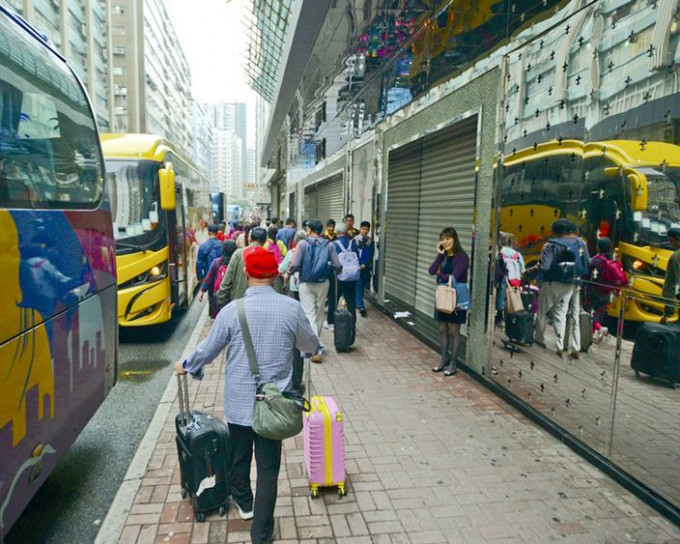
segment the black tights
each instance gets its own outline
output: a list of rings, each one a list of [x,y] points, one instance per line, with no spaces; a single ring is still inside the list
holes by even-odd
[[[458,366],[458,357],[461,341],[460,324],[444,322],[439,322],[441,357],[442,355],[441,363],[448,361],[454,369]]]

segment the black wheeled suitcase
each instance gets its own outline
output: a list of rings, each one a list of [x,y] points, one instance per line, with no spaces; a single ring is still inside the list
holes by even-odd
[[[355,321],[351,313],[345,309],[339,309],[334,314],[334,344],[337,352],[348,351],[354,343],[355,339]]]
[[[230,462],[229,433],[227,425],[220,419],[207,413],[189,409],[187,378],[183,375],[178,377],[180,413],[176,418],[176,441],[180,465],[182,498],[190,495],[196,521],[203,522],[208,511],[218,510],[220,515],[225,515],[228,507],[230,484],[229,472]]]
[[[636,374],[642,373],[669,382],[673,386],[680,382],[680,325],[666,325],[654,323],[643,323],[636,334],[631,365]]]
[[[520,312],[506,314],[505,323],[505,332],[511,342],[531,346],[534,342],[534,313],[525,310]]]

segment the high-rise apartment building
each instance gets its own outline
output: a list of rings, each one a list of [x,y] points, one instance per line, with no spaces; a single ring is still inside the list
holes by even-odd
[[[251,197],[256,189],[257,181],[256,151],[254,148],[248,148],[247,151],[246,184],[246,193],[249,199]]]
[[[112,115],[110,56],[110,41],[109,26],[110,16],[109,5],[106,0],[5,0],[9,5],[52,41],[55,47],[68,59],[70,64],[87,89],[101,130],[105,131],[110,130]]]
[[[218,186],[217,181],[212,171],[212,160],[214,149],[214,129],[206,111],[205,106],[195,101],[192,101],[192,136],[193,140],[192,151],[192,158],[194,163],[210,180],[212,186],[216,189]]]
[[[247,114],[246,103],[211,103],[205,105],[206,112],[216,131],[223,133],[216,143],[214,157],[221,164],[229,165],[217,173],[220,186],[229,187],[228,195],[238,198],[245,198],[246,194],[247,172]]]
[[[114,86],[114,115],[113,130],[117,132],[145,132],[165,136],[188,154],[192,152],[191,79],[189,65],[180,46],[168,13],[162,0],[111,0],[112,67]]]

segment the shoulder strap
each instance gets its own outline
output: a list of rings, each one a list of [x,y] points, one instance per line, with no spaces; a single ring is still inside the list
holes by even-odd
[[[242,298],[237,299],[237,311],[246,350],[252,374],[254,375],[256,383],[259,387],[260,383],[259,377],[260,375],[257,363],[255,352],[246,317],[244,299]]]

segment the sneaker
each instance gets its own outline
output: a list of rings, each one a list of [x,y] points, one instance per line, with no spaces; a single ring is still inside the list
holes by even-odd
[[[330,331],[334,331],[334,324],[330,324],[326,321],[325,320],[323,327],[324,325],[324,328]]]
[[[578,351],[572,351],[570,355],[572,359],[576,360],[580,359],[580,352]]]
[[[311,357],[311,362],[319,364],[322,363],[322,356],[321,354],[317,354]]]
[[[358,310],[360,311],[360,315],[363,317],[367,317],[367,311],[364,309],[363,309]]]
[[[237,508],[239,515],[240,516],[242,520],[249,520],[253,518],[253,511],[252,506],[249,511],[245,511],[236,501],[233,501]]]

